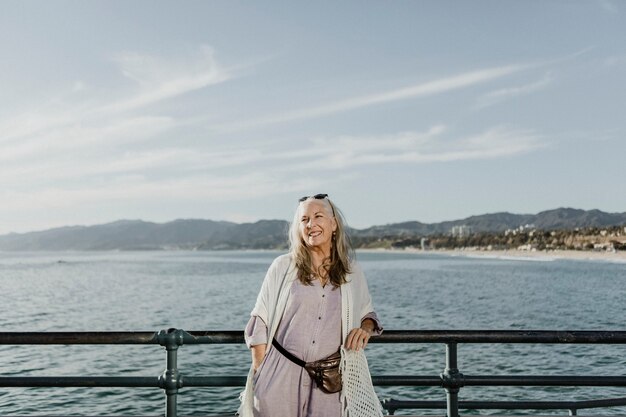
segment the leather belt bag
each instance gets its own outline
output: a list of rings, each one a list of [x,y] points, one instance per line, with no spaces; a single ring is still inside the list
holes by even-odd
[[[341,391],[342,387],[342,382],[339,367],[341,360],[341,355],[340,350],[325,358],[312,362],[306,362],[294,356],[280,345],[274,337],[272,344],[281,354],[294,363],[304,368],[322,391],[326,393],[335,393]]]

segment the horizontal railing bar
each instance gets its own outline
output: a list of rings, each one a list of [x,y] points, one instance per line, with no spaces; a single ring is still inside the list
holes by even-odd
[[[35,376],[30,377],[0,377],[0,387],[47,387],[51,388],[58,387],[159,387],[158,377],[88,377],[66,376],[57,377]],[[241,387],[245,386],[246,380],[245,376],[186,377],[183,375],[182,382],[184,387]]]
[[[244,335],[243,331],[235,330],[236,331],[228,330],[223,331],[190,331],[188,332],[194,339],[193,343],[202,344],[241,344],[245,343]],[[187,343],[187,339],[185,339],[185,343]]]
[[[73,376],[48,377],[44,376],[32,376],[30,377],[0,377],[0,387],[153,387],[159,387],[159,381],[158,377],[103,377]]]
[[[570,376],[572,375],[552,376],[517,375],[507,376],[479,376],[463,375],[463,386],[595,386],[618,387],[626,386],[626,377],[622,376]],[[419,376],[373,375],[372,378],[374,385],[381,386],[431,386],[446,387],[446,385],[440,377],[428,376]]]
[[[626,344],[626,331],[593,331],[513,330],[386,330],[382,335],[372,337],[369,343],[510,343],[591,344]],[[0,345],[58,344],[63,345],[112,344],[158,344],[158,332],[0,332]],[[237,344],[244,343],[243,332],[239,330],[223,330],[221,331],[196,331],[184,332],[183,344]]]
[[[246,382],[246,376],[225,376],[203,377],[183,376],[183,387],[244,387]]]
[[[0,377],[0,387],[158,387],[158,378],[137,376],[117,377],[61,376],[57,377],[43,376],[24,376],[10,377]],[[463,386],[591,386],[622,387],[626,386],[626,377],[620,376],[537,376],[520,375],[516,376],[464,376]],[[375,386],[426,386],[446,387],[444,381],[438,376],[413,376],[373,375],[372,380]],[[222,386],[237,387],[245,386],[246,376],[188,376],[182,375],[183,387],[218,387]]]
[[[37,345],[41,344],[50,345],[54,344],[67,345],[87,345],[110,344],[158,344],[157,336],[157,332],[0,332],[0,345]]]
[[[386,330],[381,336],[371,338],[369,343],[503,343],[578,344],[626,344],[626,331],[562,331],[540,330],[524,330],[520,331],[510,330],[422,330],[418,331],[408,330]]]
[[[517,343],[562,344],[626,344],[626,331],[592,331],[508,330],[387,330],[382,335],[373,337],[369,343]],[[159,344],[158,332],[138,331],[140,332],[0,332],[0,345],[55,344],[71,345],[76,344]],[[225,330],[223,331],[195,331],[183,332],[183,344],[244,344],[243,332],[239,330]]]
[[[525,375],[505,376],[470,376],[464,375],[463,382],[463,386],[608,386],[619,387],[626,386],[626,377],[622,376],[536,376]]]
[[[626,405],[626,398],[614,398],[612,399],[586,400],[580,401],[459,401],[459,408],[466,409],[490,409],[494,410],[499,409],[507,410],[522,409],[548,410],[549,409],[585,409],[610,407]],[[385,409],[392,411],[403,409],[445,409],[447,405],[446,401],[412,400],[399,400],[389,399],[382,402]]]
[[[125,344],[159,344],[158,332],[142,331],[135,332],[0,332],[0,345],[34,345],[45,344],[72,345]],[[226,331],[197,331],[183,332],[183,344],[244,344],[243,331]]]
[[[374,385],[379,386],[421,386],[426,387],[431,386],[442,387],[442,379],[438,376],[416,376],[394,375],[372,375],[372,381]]]

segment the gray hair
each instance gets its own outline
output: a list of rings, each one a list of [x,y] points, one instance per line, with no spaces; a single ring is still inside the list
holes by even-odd
[[[355,253],[346,230],[347,225],[341,212],[335,204],[327,197],[319,200],[325,201],[328,210],[328,214],[333,216],[336,222],[337,226],[332,239],[330,257],[326,259],[321,267],[325,269],[328,276],[333,286],[338,287],[347,282],[346,278],[351,272],[351,263],[355,257]],[[314,271],[309,250],[301,235],[299,228],[300,218],[300,209],[303,202],[314,198],[310,197],[299,203],[290,226],[289,231],[290,254],[298,270],[298,278],[304,285],[310,285],[312,275],[319,275],[319,271]]]

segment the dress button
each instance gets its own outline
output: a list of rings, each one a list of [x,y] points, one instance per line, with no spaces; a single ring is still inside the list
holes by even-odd
[[[315,341],[311,342],[314,344],[315,344]]]
[[[325,294],[323,294],[322,296],[324,299],[325,295]]]
[[[321,320],[321,316],[317,318],[319,319],[320,320]]]

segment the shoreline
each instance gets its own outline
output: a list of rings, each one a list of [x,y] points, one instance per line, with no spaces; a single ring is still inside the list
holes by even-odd
[[[431,250],[411,249],[362,249],[359,251],[403,252],[428,255],[439,255],[478,258],[510,260],[546,261],[561,260],[588,261],[597,261],[617,263],[626,263],[626,251],[609,252],[564,250],[542,251],[527,251],[514,249],[504,250],[453,249],[435,249]]]

